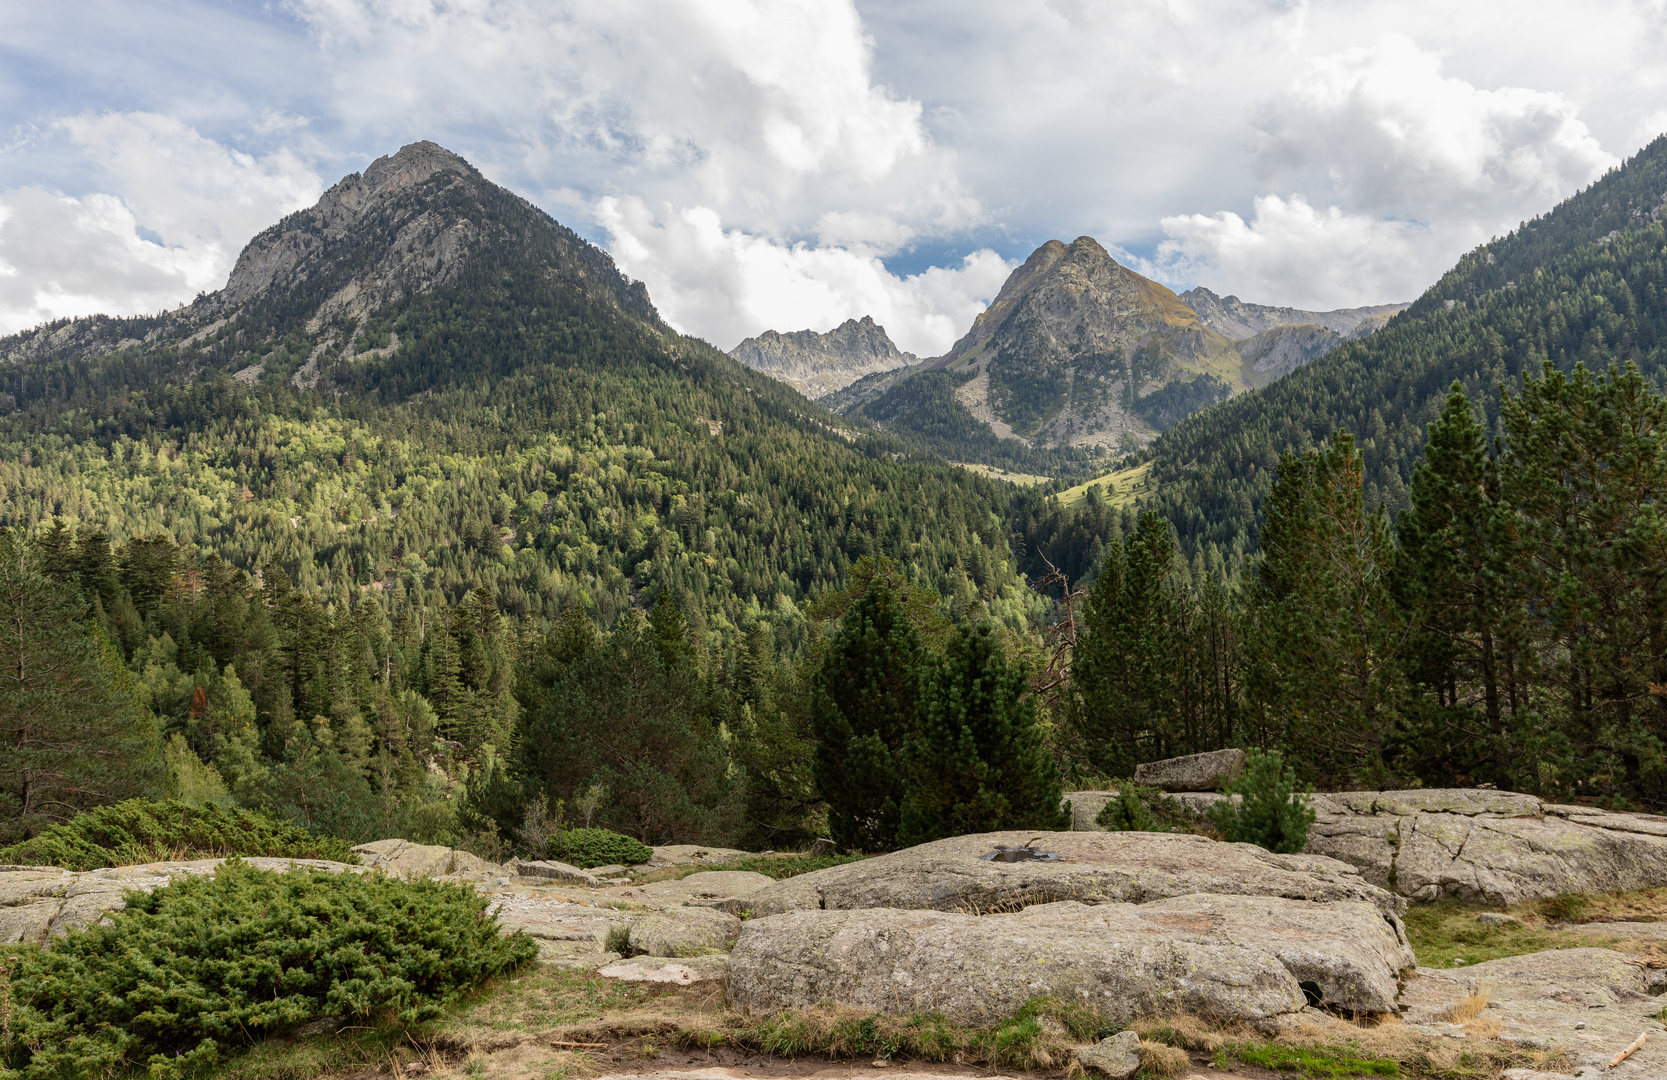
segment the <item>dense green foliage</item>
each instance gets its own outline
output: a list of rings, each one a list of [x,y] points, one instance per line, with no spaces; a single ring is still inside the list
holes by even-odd
[[[899,382],[880,396],[852,411],[852,416],[877,422],[884,430],[906,439],[913,448],[952,460],[989,464],[1016,471],[1046,475],[1067,475],[1087,471],[1095,460],[1089,452],[1072,448],[1042,449],[1025,442],[999,437],[956,397],[956,389],[966,380],[948,371],[925,371]]]
[[[177,801],[155,802],[137,799],[93,809],[22,842],[0,850],[0,863],[55,866],[78,871],[167,860],[216,858],[229,856],[321,859],[353,863],[358,861],[345,840],[315,834],[257,812],[214,804],[192,805]]]
[[[1162,831],[1147,809],[1143,795],[1132,783],[1120,783],[1116,798],[1107,802],[1095,819],[1095,823],[1110,831]]]
[[[1158,508],[1174,523],[1186,551],[1213,547],[1230,563],[1235,553],[1253,550],[1263,503],[1283,453],[1320,447],[1338,430],[1353,432],[1363,453],[1363,492],[1367,506],[1403,510],[1428,425],[1440,412],[1453,381],[1483,408],[1482,429],[1493,437],[1503,431],[1499,390],[1551,363],[1566,373],[1581,359],[1594,371],[1631,361],[1656,384],[1667,378],[1667,225],[1662,216],[1662,192],[1667,189],[1667,137],[1656,139],[1625,164],[1549,213],[1470,253],[1408,309],[1370,337],[1347,343],[1266,388],[1202,411],[1165,432],[1153,446]]]
[[[1,1076],[30,1080],[100,1074],[148,1064],[153,1075],[168,1076],[216,1061],[232,1048],[328,1016],[392,1016],[407,1024],[430,1017],[486,977],[532,959],[537,946],[523,934],[502,938],[484,900],[468,887],[429,881],[406,881],[378,875],[299,870],[276,874],[231,861],[210,877],[185,877],[149,894],[129,893],[126,909],[103,924],[70,934],[48,951],[25,946],[8,950],[10,1006],[6,1041],[0,1045]]]
[[[1244,773],[1227,789],[1229,794],[1240,796],[1240,801],[1225,800],[1213,806],[1207,816],[1226,841],[1251,843],[1277,853],[1298,853],[1305,847],[1308,829],[1317,816],[1296,785],[1295,773],[1278,750],[1248,752]]]
[[[919,670],[924,646],[908,609],[884,576],[876,578],[842,620],[841,625],[811,683],[811,734],[815,742],[815,777],[818,790],[828,803],[830,835],[841,850],[884,851],[896,846],[903,805],[909,794],[904,758],[905,744],[919,725]]]
[[[83,621],[86,605],[73,590],[43,575],[38,554],[17,530],[0,529],[0,746],[0,842],[15,841],[89,807],[139,794],[160,780],[162,762],[154,720],[141,705],[133,680],[117,649],[99,627]]]
[[[651,848],[632,838],[604,829],[583,827],[558,830],[550,840],[546,851],[550,858],[584,869],[612,865],[635,865],[648,862],[654,855]]]
[[[1063,804],[1059,772],[1043,739],[1025,669],[1008,663],[993,625],[982,623],[959,628],[940,657],[928,657],[920,667],[919,726],[908,741],[904,756],[909,783],[899,822],[898,842],[905,847],[949,836],[1016,829],[1061,830],[1070,828],[1070,813]]]

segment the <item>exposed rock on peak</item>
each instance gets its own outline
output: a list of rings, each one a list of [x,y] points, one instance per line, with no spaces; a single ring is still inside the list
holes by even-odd
[[[224,288],[176,311],[136,320],[96,316],[54,323],[0,341],[0,361],[48,355],[95,357],[130,348],[176,348],[184,376],[202,362],[189,354],[207,349],[230,357],[225,369],[255,381],[276,370],[262,345],[301,334],[305,364],[285,374],[300,388],[314,387],[333,362],[351,359],[362,349],[390,352],[399,348],[397,335],[371,334],[367,324],[378,310],[463,279],[466,269],[486,263],[505,274],[546,274],[545,280],[578,304],[611,306],[660,331],[665,331],[642,285],[620,275],[611,258],[520,197],[488,181],[464,159],[431,142],[418,141],[331,186],[314,206],[291,214],[253,238],[240,255]]]
[[[1321,312],[1244,302],[1236,296],[1223,297],[1200,285],[1183,293],[1178,298],[1193,309],[1204,324],[1235,341],[1253,337],[1277,326],[1296,324],[1315,324],[1344,337],[1350,336],[1370,320],[1373,330],[1389,317],[1409,307],[1408,303],[1374,305]]]
[[[864,376],[896,370],[917,363],[915,355],[898,350],[883,328],[869,316],[850,320],[821,335],[811,330],[782,333],[771,330],[741,342],[728,354],[743,365],[767,374],[791,386],[809,398],[816,399],[843,388]]]

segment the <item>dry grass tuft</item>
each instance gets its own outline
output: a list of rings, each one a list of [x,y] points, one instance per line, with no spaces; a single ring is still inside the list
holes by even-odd
[[[1142,1070],[1151,1075],[1161,1077],[1181,1076],[1190,1070],[1191,1060],[1187,1052],[1161,1042],[1148,1041],[1143,1039],[1140,1045]]]
[[[1466,1024],[1482,1015],[1489,1003],[1491,986],[1483,985],[1478,987],[1467,997],[1449,1009],[1446,1018],[1450,1023]]]

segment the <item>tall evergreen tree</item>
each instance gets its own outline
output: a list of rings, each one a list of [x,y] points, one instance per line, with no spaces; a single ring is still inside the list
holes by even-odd
[[[1340,431],[1325,449],[1281,458],[1279,475],[1266,500],[1267,517],[1250,595],[1252,668],[1246,682],[1256,743],[1285,743],[1306,771],[1320,784],[1341,785],[1380,775],[1384,742],[1397,724],[1402,696],[1402,652],[1408,632],[1389,591],[1394,555],[1387,514],[1365,511],[1361,458],[1350,435]]]
[[[1060,775],[1043,739],[1024,669],[1007,661],[993,626],[986,622],[963,628],[953,637],[942,659],[929,658],[921,667],[920,726],[905,752],[910,784],[901,817],[898,842],[909,846],[948,836],[1014,829],[1064,830],[1070,827],[1070,814],[1063,808]]]
[[[1502,492],[1498,465],[1460,385],[1454,382],[1442,413],[1430,426],[1424,459],[1414,470],[1407,509],[1397,518],[1396,594],[1417,626],[1408,644],[1407,663],[1410,676],[1424,691],[1400,745],[1400,766],[1452,787],[1487,780],[1505,788],[1517,787],[1518,767],[1506,726],[1519,709],[1526,707],[1524,620],[1510,586],[1519,565],[1516,559],[1518,522]]]
[[[842,850],[882,851],[894,848],[907,786],[901,756],[905,742],[918,725],[918,667],[923,653],[920,636],[906,608],[884,575],[876,575],[848,611],[810,683],[810,730],[817,747],[814,772],[818,792],[828,802],[831,837]]]
[[[70,588],[43,575],[31,545],[15,530],[0,530],[0,746],[0,843],[11,843],[92,807],[159,790],[164,781],[159,734],[153,719],[143,708],[117,649],[85,620],[86,606]]]

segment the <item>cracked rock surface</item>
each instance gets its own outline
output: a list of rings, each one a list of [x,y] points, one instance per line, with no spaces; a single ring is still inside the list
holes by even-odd
[[[1317,817],[1309,833],[1307,852],[1329,856],[1355,866],[1367,881],[1416,900],[1446,898],[1505,905],[1572,892],[1593,893],[1667,885],[1667,818],[1545,803],[1529,794],[1463,789],[1438,790],[1331,793],[1312,796]]]
[[[1364,878],[1349,864],[1319,855],[1278,855],[1253,845],[1220,843],[1188,834],[1014,831],[961,836],[785,879],[748,896],[748,905],[758,916],[808,909],[902,908],[994,912],[1065,900],[1138,903],[1196,893],[1265,896],[1315,901],[1362,900],[1398,916],[1406,902]],[[1042,861],[997,862],[984,856],[1026,847],[1055,857]]]

